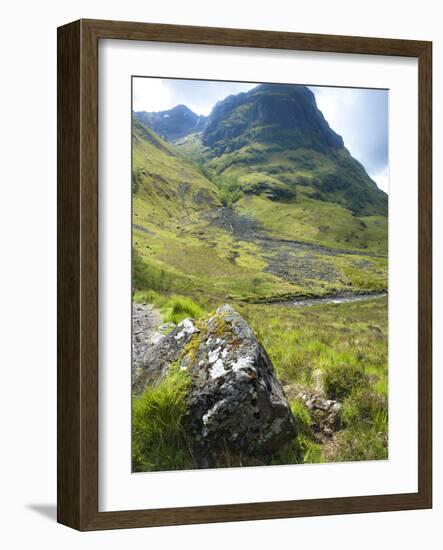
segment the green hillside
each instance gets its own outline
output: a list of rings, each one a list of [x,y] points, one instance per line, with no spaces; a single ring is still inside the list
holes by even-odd
[[[233,300],[266,301],[301,296],[319,296],[348,291],[358,293],[384,290],[387,284],[386,259],[382,257],[386,243],[384,232],[386,218],[378,216],[357,217],[338,203],[319,201],[301,193],[292,198],[278,201],[269,198],[267,192],[247,193],[242,190],[237,201],[228,208],[226,204],[225,180],[204,177],[205,168],[184,158],[182,146],[175,147],[162,140],[150,129],[135,120],[133,130],[133,240],[135,255],[134,285],[136,289],[150,288],[205,297],[205,301],[216,302],[230,296]],[[314,245],[335,248],[331,255]]]

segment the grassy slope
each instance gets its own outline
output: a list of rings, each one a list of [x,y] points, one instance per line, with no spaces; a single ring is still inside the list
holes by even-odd
[[[286,239],[293,239],[322,245],[333,248],[360,250],[380,255],[386,254],[386,242],[387,218],[380,216],[371,216],[361,217],[353,216],[351,212],[338,204],[314,200],[300,190],[296,199],[276,203],[262,196],[249,196],[241,200],[237,206],[238,210],[260,221],[273,235]]]
[[[169,155],[153,143],[146,141],[136,128],[133,150],[133,171],[138,182],[136,191],[133,196],[133,242],[138,262],[143,264],[144,280],[142,276],[135,283],[136,288],[148,287],[200,297],[208,294],[213,301],[223,300],[229,292],[249,295],[253,290],[252,280],[266,265],[255,245],[245,242],[236,243],[231,235],[222,230],[210,225],[205,216],[211,208],[220,206],[215,186],[203,176],[199,170],[179,157]],[[262,274],[262,292],[270,292],[277,287],[282,293],[297,290],[293,286],[270,274]],[[202,202],[195,201],[195,195],[202,195],[208,199]],[[239,255],[235,262],[231,261],[234,253]]]
[[[257,241],[238,240],[232,233],[209,222],[209,215],[220,206],[217,186],[204,176],[197,165],[186,160],[183,155],[187,153],[186,146],[202,153],[198,135],[188,136],[172,147],[146,128],[136,123],[134,130],[133,162],[134,188],[133,208],[135,263],[142,265],[140,281],[136,282],[136,288],[152,288],[158,290],[185,294],[211,305],[227,298],[270,298],[286,294],[299,295],[321,295],[346,290],[361,292],[385,289],[387,284],[387,258],[342,254],[324,255],[311,251],[279,249],[277,245],[263,249]],[[386,218],[381,216],[357,217],[339,204],[314,200],[309,197],[310,187],[297,185],[297,198],[284,201],[271,201],[263,194],[246,196],[236,203],[235,210],[259,220],[271,236],[286,240],[293,239],[341,249],[356,249],[353,244],[356,240],[364,254],[383,254],[386,246]],[[314,273],[306,274],[295,265],[298,278],[274,276],[268,268],[270,260],[277,258],[280,252],[288,259],[293,254],[299,262],[309,259],[309,267],[326,266],[335,272],[327,281]]]
[[[205,177],[197,165],[189,162],[173,148],[143,126],[136,124],[134,133],[133,166],[135,189],[133,204],[134,246],[147,274],[147,285],[136,281],[136,287],[147,287],[189,295],[213,304],[228,297],[244,299],[264,299],[287,295],[321,295],[348,290],[359,292],[382,290],[387,286],[387,260],[357,255],[336,254],[328,256],[312,251],[297,251],[292,275],[283,278],[268,267],[269,262],[279,254],[290,258],[292,253],[275,246],[264,250],[258,241],[238,240],[232,233],[210,223],[208,215],[220,206],[218,187]],[[387,242],[383,231],[387,218],[370,216],[358,219],[341,205],[310,199],[305,188],[300,186],[295,199],[277,202],[268,199],[265,194],[247,195],[235,204],[235,210],[259,221],[271,236],[288,240],[293,239],[341,249],[355,249],[354,242],[358,243],[364,253],[383,253]],[[315,273],[317,264],[334,273],[327,279]],[[180,141],[179,150],[183,152],[183,143],[190,143],[196,149],[196,135]],[[297,268],[302,261],[308,261],[310,269],[306,272]]]
[[[316,386],[320,377],[322,387],[330,399],[339,399],[343,404],[340,429],[331,441],[324,445],[317,457],[317,461],[362,460],[387,458],[387,400],[388,396],[387,339],[388,322],[387,311],[387,298],[367,302],[321,305],[303,309],[294,309],[277,305],[264,308],[251,305],[240,305],[239,310],[252,326],[271,358],[293,409],[299,410],[304,408],[295,396],[298,388],[308,389]],[[361,383],[350,386],[345,383],[348,372],[356,372],[362,375]],[[307,429],[307,451],[312,449],[313,442]],[[337,396],[337,384],[333,385],[330,380],[338,381],[343,391]]]
[[[325,246],[370,252],[382,255],[387,255],[387,217],[376,212],[380,208],[369,206],[366,212],[356,215],[350,211],[340,191],[321,191],[325,178],[337,171],[336,158],[312,150],[302,149],[287,151],[257,143],[248,145],[234,152],[223,154],[217,157],[210,157],[207,149],[203,147],[198,134],[193,134],[175,143],[177,150],[191,159],[204,165],[205,173],[211,178],[229,178],[237,180],[239,185],[246,197],[239,201],[237,208],[242,212],[258,220],[276,236],[320,244]],[[282,196],[279,201],[270,200],[269,196],[280,192],[289,196]],[[335,156],[348,156],[347,151],[335,152]]]

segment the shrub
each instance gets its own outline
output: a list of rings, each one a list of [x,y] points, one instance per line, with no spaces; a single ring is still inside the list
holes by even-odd
[[[176,324],[188,317],[195,319],[199,318],[203,315],[204,311],[198,304],[194,302],[191,298],[177,295],[170,297],[160,294],[154,290],[134,291],[133,298],[134,303],[147,304],[151,304],[160,309],[164,322],[172,322]]]
[[[170,282],[170,276],[165,271],[165,270],[151,264],[143,259],[139,252],[133,247],[132,262],[132,284],[133,288],[138,289],[168,290]]]
[[[132,450],[133,468],[134,472],[184,469],[194,467],[193,459],[183,432],[183,419],[187,409],[186,402],[186,396],[190,382],[187,373],[179,371],[177,367],[173,366],[169,375],[157,386],[148,387],[140,397],[133,400],[132,415]]]
[[[364,388],[357,388],[345,399],[341,413],[341,419],[343,430],[336,439],[337,447],[334,457],[334,461],[366,460],[378,460],[387,458],[388,450],[388,404],[386,398]]]
[[[225,177],[219,176],[214,181],[219,189],[219,197],[223,205],[228,208],[232,208],[233,204],[237,202],[241,198],[243,194],[241,189],[236,178],[224,176]]]
[[[163,307],[167,300],[167,299],[154,290],[146,290],[142,291],[136,291],[133,295],[133,299],[134,303],[145,304],[152,304],[158,307]]]
[[[342,400],[349,395],[357,388],[360,388],[368,385],[368,379],[364,372],[363,368],[359,366],[350,364],[343,364],[326,367],[325,371],[324,380],[324,388],[330,399]]]
[[[320,463],[324,462],[323,456],[322,445],[313,441],[305,435],[301,434],[297,438],[297,444],[299,451],[301,460],[298,462],[307,464]]]
[[[132,190],[133,194],[136,194],[138,191],[140,187],[140,184],[142,180],[142,175],[138,170],[137,172],[133,171],[132,174]]]

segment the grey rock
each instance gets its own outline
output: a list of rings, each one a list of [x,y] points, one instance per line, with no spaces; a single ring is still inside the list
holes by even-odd
[[[311,415],[311,427],[315,437],[319,442],[323,442],[331,437],[336,432],[340,425],[340,412],[343,405],[335,400],[327,399],[323,391],[315,389],[310,391],[302,390],[295,396],[304,403],[309,410]]]
[[[194,444],[194,450],[197,458],[210,464],[216,463],[218,454],[227,450],[239,454],[263,456],[274,452],[293,438],[296,433],[295,421],[283,390],[275,375],[273,366],[266,352],[245,320],[230,305],[223,305],[205,322],[192,353],[184,356],[182,365],[190,374],[192,382],[189,397],[189,412],[187,420],[187,429]]]
[[[183,352],[185,347],[198,330],[192,319],[185,319],[166,335],[161,335],[153,345],[146,348],[144,354],[137,364],[133,372],[132,389],[134,395],[141,394],[148,384],[157,384],[168,372],[171,364],[178,361]]]

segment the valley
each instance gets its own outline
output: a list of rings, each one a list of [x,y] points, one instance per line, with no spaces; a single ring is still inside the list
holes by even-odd
[[[209,117],[199,117],[183,106],[159,113],[135,113],[133,119],[132,172],[133,213],[133,302],[140,307],[139,314],[150,319],[149,332],[157,335],[160,326],[169,323],[174,327],[187,318],[204,319],[223,304],[228,304],[246,320],[270,357],[300,429],[292,444],[265,464],[380,459],[387,458],[387,336],[388,240],[387,195],[370,179],[362,165],[353,158],[317,108],[313,93],[304,86],[260,85],[250,91],[231,96],[216,104]],[[320,426],[326,419],[301,396],[308,394],[321,401],[333,400],[340,411],[327,434]],[[218,466],[238,465],[233,458]],[[161,463],[149,468],[162,469]]]

